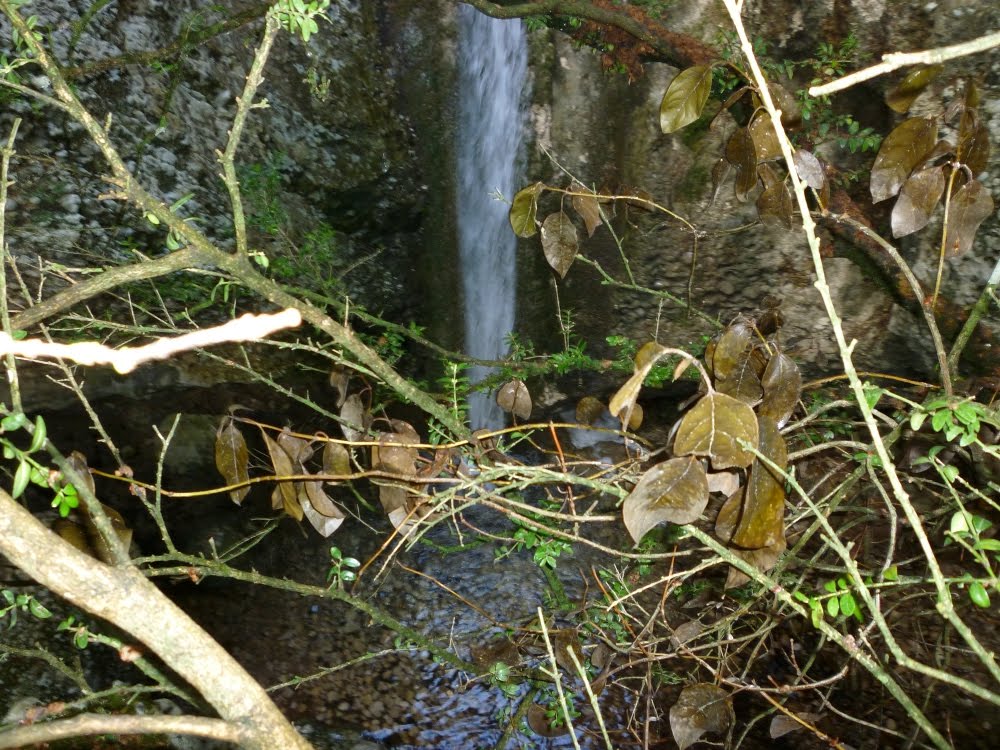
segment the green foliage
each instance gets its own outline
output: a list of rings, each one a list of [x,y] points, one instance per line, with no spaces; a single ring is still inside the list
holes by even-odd
[[[25,593],[17,593],[8,589],[2,589],[0,595],[7,606],[0,606],[0,620],[9,615],[8,627],[11,628],[15,626],[17,620],[18,612],[28,613],[39,619],[47,619],[53,615],[50,611],[32,595]]]
[[[265,161],[238,167],[237,174],[244,203],[247,222],[249,226],[269,235],[276,235],[289,223],[289,217],[282,204],[280,198],[283,179],[281,170],[286,161],[285,155],[278,152],[270,154]]]
[[[351,583],[356,580],[357,575],[355,571],[361,567],[361,562],[355,558],[351,557],[345,557],[340,549],[335,546],[331,546],[330,551],[330,557],[331,561],[327,576],[327,583],[330,588],[339,589],[343,588],[344,584]]]
[[[516,698],[520,690],[519,682],[513,680],[513,674],[510,666],[500,660],[492,664],[488,673],[488,677],[490,684],[499,689],[507,698],[512,699]]]
[[[81,622],[77,622],[75,616],[71,615],[58,624],[57,631],[63,632],[67,632],[72,636],[73,644],[77,649],[84,650],[95,637],[85,623]]]
[[[329,0],[280,0],[274,6],[272,11],[277,17],[285,29],[292,34],[298,34],[304,42],[308,42],[311,36],[318,32],[318,25],[315,19],[319,17],[325,19],[325,12],[329,6]]]

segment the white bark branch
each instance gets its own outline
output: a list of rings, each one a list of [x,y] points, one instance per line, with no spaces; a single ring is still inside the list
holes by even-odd
[[[246,314],[236,319],[217,327],[195,331],[172,338],[161,338],[147,345],[114,349],[95,342],[83,342],[71,344],[52,343],[37,339],[15,340],[7,332],[0,332],[0,355],[11,354],[29,359],[50,358],[62,358],[84,365],[111,364],[118,373],[125,374],[130,372],[141,363],[156,359],[164,359],[179,352],[219,343],[260,340],[280,329],[298,326],[301,322],[301,315],[298,310],[290,308],[275,314]]]
[[[893,71],[903,67],[922,64],[934,64],[959,57],[982,52],[1000,45],[1000,32],[995,32],[970,41],[923,51],[904,53],[889,53],[882,56],[883,62],[822,85],[808,88],[809,95],[816,97],[830,94],[850,87],[864,81]]]

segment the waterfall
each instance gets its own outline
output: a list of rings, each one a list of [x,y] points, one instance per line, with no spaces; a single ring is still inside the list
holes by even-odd
[[[520,21],[503,21],[490,18],[464,4],[459,8],[457,174],[457,216],[459,252],[464,300],[465,353],[481,359],[497,359],[506,354],[505,338],[513,328],[516,286],[516,239],[509,226],[507,205],[494,197],[497,190],[509,201],[517,190],[518,155],[525,118],[527,52],[525,34]],[[490,393],[473,393],[468,404],[472,428],[496,428],[504,425],[504,416]],[[473,384],[490,374],[488,368],[476,366],[469,373]]]

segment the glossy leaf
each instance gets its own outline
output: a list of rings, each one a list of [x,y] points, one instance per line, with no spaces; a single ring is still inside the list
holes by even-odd
[[[31,465],[26,459],[22,458],[15,472],[10,493],[12,499],[17,499],[25,490],[30,482],[31,472]]]
[[[707,65],[698,65],[681,71],[670,83],[663,97],[660,107],[660,126],[663,133],[669,134],[697,120],[700,116],[709,98],[712,82],[712,67]]]
[[[926,226],[944,191],[945,185],[944,168],[939,166],[918,171],[909,177],[902,186],[891,216],[891,229],[894,237],[902,237],[920,230]]]
[[[669,522],[680,525],[694,522],[700,517],[708,502],[708,487],[706,474],[701,462],[693,457],[672,459],[654,466],[648,470],[625,500],[623,506],[624,524],[637,545],[647,532],[660,523]]]
[[[217,431],[214,451],[216,466],[228,486],[248,482],[248,448],[244,437],[236,426],[233,418],[228,416],[223,418]],[[229,496],[235,504],[240,505],[250,491],[249,486],[229,490]]]
[[[536,221],[538,198],[545,187],[543,182],[537,182],[520,190],[514,197],[509,213],[509,220],[514,233],[518,236],[524,238],[532,237],[537,232]]]
[[[727,731],[735,718],[728,693],[718,686],[710,683],[698,683],[686,687],[670,710],[669,717],[672,735],[680,750],[684,750],[696,742],[707,732],[719,734]]]
[[[724,380],[731,377],[744,359],[753,336],[752,328],[746,320],[740,319],[728,325],[716,342],[711,352],[712,373],[717,380]],[[706,348],[706,360],[710,357]]]
[[[987,126],[980,121],[973,111],[967,109],[963,112],[960,122],[956,156],[958,160],[969,168],[973,176],[979,175],[986,169],[990,153],[989,130]]]
[[[752,406],[758,403],[762,397],[763,391],[760,378],[755,369],[751,351],[745,350],[740,356],[740,360],[736,362],[735,366],[727,371],[727,378],[717,377],[715,386],[717,391],[733,397],[747,404]]]
[[[739,441],[744,441],[752,446],[756,446],[758,438],[757,418],[750,406],[736,399],[721,393],[712,393],[702,397],[682,419],[675,438],[674,452],[679,455],[707,456],[711,459],[713,468],[717,470],[733,467],[744,467],[750,465],[754,455],[740,446]]]
[[[579,184],[574,184],[573,189],[576,194],[572,196],[572,204],[574,209],[583,221],[589,238],[592,237],[596,230],[602,223],[599,200],[595,194]]]
[[[979,225],[993,212],[994,204],[989,193],[978,180],[974,180],[958,190],[951,198],[945,237],[945,249],[948,256],[952,257],[963,254],[972,247]]]
[[[792,197],[784,181],[777,181],[763,189],[757,200],[756,205],[759,218],[764,225],[790,229],[793,221],[793,204]]]
[[[757,163],[771,161],[781,158],[782,154],[776,131],[770,116],[766,111],[760,110],[753,118],[748,127],[749,133],[754,146]]]
[[[530,416],[532,408],[532,401],[527,387],[520,379],[513,379],[502,386],[497,393],[496,401],[500,408],[522,420],[527,420]]]
[[[737,487],[727,498],[721,507],[716,518],[715,527],[715,534],[719,539],[727,544],[731,542],[733,534],[739,522],[743,509],[746,486],[740,487],[737,482]]]
[[[797,149],[793,155],[793,162],[797,173],[799,177],[807,186],[812,188],[817,191],[821,190],[825,182],[825,173],[822,164],[819,160],[812,152],[802,149]]]
[[[785,484],[784,477],[758,459],[751,466],[742,515],[732,537],[733,544],[746,549],[757,549],[776,545],[784,536],[784,518]],[[787,468],[787,447],[773,419],[762,416],[759,420],[759,440],[758,451],[781,469]]]
[[[896,195],[914,168],[921,164],[935,146],[937,137],[937,124],[934,118],[911,118],[898,125],[883,141],[871,171],[870,186],[871,195],[875,203],[891,198]]]
[[[938,75],[944,66],[939,64],[916,67],[898,84],[886,93],[886,103],[890,108],[899,113],[907,112],[915,100]]]
[[[727,143],[725,155],[728,161],[736,169],[735,190],[736,199],[742,202],[746,200],[747,196],[757,184],[757,162],[754,143],[746,128],[739,128],[733,134]]]
[[[764,393],[758,412],[760,416],[772,418],[779,427],[783,427],[794,410],[801,395],[802,378],[798,365],[789,357],[780,351],[772,355],[765,370],[761,381]]]
[[[545,258],[550,265],[563,279],[574,261],[579,248],[579,242],[576,228],[566,213],[560,211],[549,215],[542,224],[541,233],[541,240]]]

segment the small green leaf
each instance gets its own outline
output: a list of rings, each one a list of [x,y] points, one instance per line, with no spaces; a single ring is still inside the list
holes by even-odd
[[[894,581],[898,580],[898,569],[896,565],[892,565],[886,569],[883,575],[884,580],[889,581]]]
[[[845,616],[850,617],[857,611],[857,606],[852,594],[849,592],[844,592],[839,598],[839,602],[840,610]]]
[[[831,580],[824,583],[824,589],[831,594],[836,592],[836,585],[835,581]]]
[[[89,642],[89,637],[86,631],[79,631],[74,636],[74,644],[78,649],[82,650],[86,648]]]
[[[39,450],[44,444],[46,437],[46,427],[43,418],[39,415],[36,419],[34,431],[32,438],[31,444],[28,451],[30,453]]]
[[[826,610],[828,615],[832,618],[836,618],[840,611],[840,603],[838,597],[834,597],[826,600]]]
[[[984,586],[978,581],[974,581],[969,587],[968,593],[971,600],[976,606],[983,608],[988,608],[990,605],[990,601],[989,596]]]
[[[30,613],[37,618],[44,619],[51,617],[52,613],[43,605],[32,597],[28,605]]]
[[[12,498],[16,499],[23,493],[30,481],[31,473],[31,464],[26,460],[22,459],[15,472],[11,492]]]

